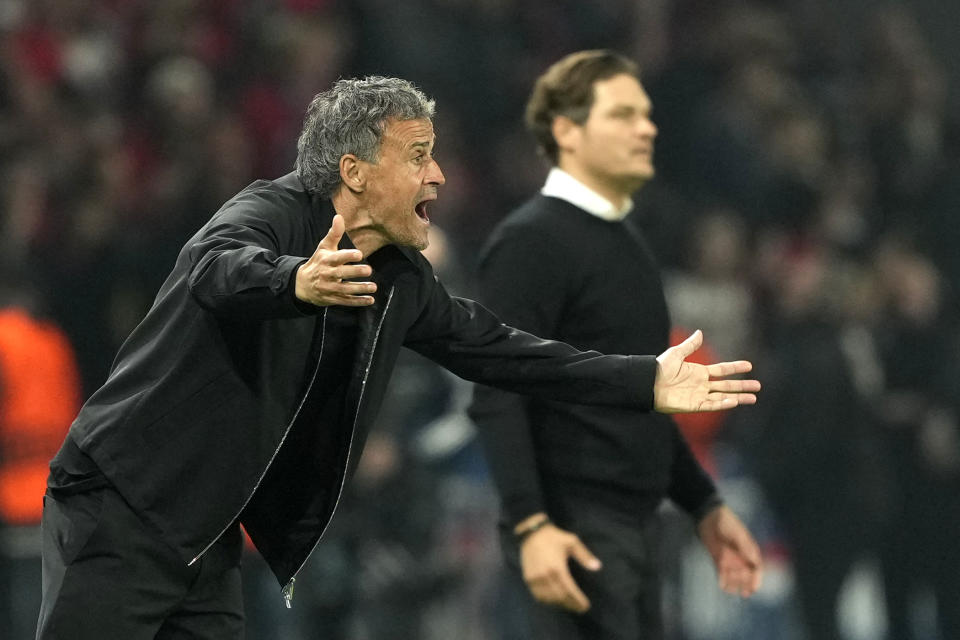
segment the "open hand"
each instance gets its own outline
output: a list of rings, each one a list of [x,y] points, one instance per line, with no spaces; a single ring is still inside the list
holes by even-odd
[[[684,413],[713,411],[729,409],[737,406],[756,403],[756,393],[762,386],[757,380],[723,379],[731,376],[752,371],[752,364],[746,360],[705,365],[684,361],[702,345],[703,337],[701,330],[697,330],[682,343],[667,350],[657,357],[658,366],[654,386],[654,410],[663,413]]]
[[[298,299],[317,306],[341,305],[346,306],[368,306],[374,303],[373,293],[377,290],[374,282],[355,282],[350,279],[369,277],[372,273],[371,266],[363,264],[351,264],[363,259],[362,253],[355,249],[337,249],[345,228],[343,217],[337,214],[333,219],[330,229],[308,261],[299,267],[296,275],[295,294]]]

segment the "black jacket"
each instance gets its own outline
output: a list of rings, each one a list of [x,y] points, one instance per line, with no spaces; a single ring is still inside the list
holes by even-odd
[[[329,201],[308,194],[292,173],[275,181],[256,181],[224,205],[201,230],[187,242],[149,312],[122,347],[105,384],[86,403],[71,428],[73,437],[125,499],[189,563],[198,558],[235,519],[239,518],[282,584],[300,569],[331,518],[348,472],[356,463],[401,346],[408,346],[465,378],[521,392],[593,403],[651,408],[656,363],[652,356],[609,356],[579,352],[565,344],[545,341],[505,326],[478,303],[450,297],[433,275],[429,263],[416,251],[389,245],[367,257],[378,285],[375,305],[357,311],[359,326],[356,351],[348,371],[332,376],[324,358],[327,309],[303,306],[292,295],[292,277],[327,232],[334,212]],[[282,448],[304,405],[333,392],[342,409],[317,413],[327,419],[309,427],[321,435],[303,447],[303,439]]]

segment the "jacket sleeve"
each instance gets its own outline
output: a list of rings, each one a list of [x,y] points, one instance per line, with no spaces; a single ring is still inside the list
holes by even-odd
[[[294,293],[294,279],[297,268],[308,259],[302,256],[285,255],[294,244],[295,231],[291,223],[289,209],[258,194],[247,194],[221,211],[187,246],[189,265],[188,284],[190,292],[200,305],[217,315],[253,320],[302,316],[313,311],[312,307],[298,303]]]
[[[653,405],[653,384],[656,373],[656,356],[604,355],[594,351],[582,352],[562,342],[545,340],[503,324],[495,315],[478,303],[467,299],[451,297],[431,274],[422,312],[407,333],[405,345],[467,380],[523,394],[575,403],[631,407],[650,411]]]

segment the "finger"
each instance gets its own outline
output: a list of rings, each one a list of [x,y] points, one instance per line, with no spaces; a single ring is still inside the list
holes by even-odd
[[[560,606],[562,603],[560,599],[560,594],[555,594],[547,584],[531,584],[530,589],[531,593],[538,602],[548,605],[555,606]]]
[[[720,571],[718,574],[718,584],[719,588],[725,592],[729,592],[729,577],[727,571]]]
[[[702,331],[698,329],[681,343],[675,347],[674,347],[684,360],[700,348],[703,342],[703,336]]]
[[[759,571],[742,570],[738,576],[739,588],[739,595],[742,597],[748,597],[757,591],[759,584]]]
[[[344,264],[340,266],[332,267],[334,270],[334,274],[338,279],[345,280],[368,277],[372,275],[372,268],[368,265],[360,264],[356,265],[348,264]]]
[[[729,401],[735,402],[737,406],[753,405],[757,403],[757,396],[751,393],[739,393],[735,394],[723,394],[719,401],[722,403],[726,403]]]
[[[759,587],[759,571],[748,571],[742,571],[739,580],[739,594],[743,597],[748,597],[755,593]]]
[[[728,592],[734,594],[739,595],[740,592],[744,585],[743,580],[742,572],[735,570],[730,570],[727,582]]]
[[[740,405],[749,405],[756,404],[756,396],[751,394],[710,394],[707,399],[701,402],[696,408],[696,412],[705,412],[720,411],[732,409]]]
[[[344,231],[345,225],[342,215],[336,214],[333,218],[330,229],[325,236],[320,242],[317,249],[323,249],[329,251],[335,251],[337,250]]]
[[[376,292],[377,288],[376,284],[372,282],[348,282],[340,282],[336,287],[335,295],[340,295],[353,296],[369,294]]]
[[[752,363],[748,361],[743,360],[739,361],[725,362],[706,365],[707,373],[712,377],[725,377],[748,372],[752,370]]]
[[[739,569],[731,567],[725,567],[718,574],[720,588],[727,593],[735,595],[740,595],[741,591],[746,588],[745,574]]]
[[[709,392],[733,393],[756,392],[762,388],[758,380],[735,380],[711,380],[708,385]]]
[[[748,534],[744,533],[736,543],[747,565],[752,569],[758,569],[762,564],[762,557],[758,546]]]
[[[722,559],[717,563],[718,582],[722,589],[730,593],[747,597],[756,591],[760,586],[761,571],[757,564],[751,564],[748,558],[749,553],[739,550],[737,541],[731,541],[731,546],[727,549],[733,553],[724,553]],[[735,535],[746,548],[752,545],[752,537],[744,531],[746,538]]]
[[[573,579],[569,572],[565,569],[556,574],[557,587],[563,595],[563,606],[568,609],[580,613],[586,612],[590,607],[590,601],[582,591]]]
[[[571,556],[580,564],[587,569],[593,571],[599,570],[602,566],[601,562],[582,542],[578,540],[571,546],[570,551]]]
[[[555,606],[566,607],[565,594],[559,581],[554,579],[550,576],[546,574],[534,580],[526,580],[531,592],[537,601],[548,605]]]
[[[720,408],[712,410],[719,410],[744,405],[752,405],[757,403],[757,396],[751,393],[710,393],[707,397],[707,402]]]
[[[324,264],[333,267],[344,265],[362,260],[363,256],[361,251],[354,249],[330,250],[323,249],[325,252],[319,260]],[[354,265],[360,267],[366,267],[371,274],[373,269],[366,265]]]
[[[340,282],[335,290],[330,292],[330,295],[337,296],[342,296],[346,298],[355,298],[358,296],[369,296],[377,292],[377,285],[372,282]]]
[[[732,539],[732,545],[742,560],[750,570],[754,570],[759,569],[762,564],[762,556],[759,547],[756,542],[745,527],[739,527]]]
[[[357,307],[374,305],[375,300],[373,296],[346,296],[339,295],[331,297],[331,305]]]
[[[760,587],[762,583],[762,579],[763,571],[762,567],[758,567],[755,571],[752,572],[750,585],[751,589],[751,593],[756,592]]]
[[[726,582],[726,591],[731,594],[736,595],[741,595],[748,590],[748,582],[745,575],[742,571],[735,570],[729,572]]]

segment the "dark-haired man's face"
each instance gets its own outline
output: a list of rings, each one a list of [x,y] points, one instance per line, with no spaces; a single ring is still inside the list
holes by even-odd
[[[423,251],[428,245],[429,219],[427,209],[428,203],[437,197],[438,187],[446,181],[432,154],[435,138],[432,122],[428,119],[412,120],[389,120],[386,125],[378,160],[369,164],[368,192],[363,205],[369,217],[369,226],[383,236],[385,243],[410,246]]]
[[[621,74],[594,83],[594,101],[587,119],[580,127],[569,153],[570,160],[578,165],[580,170],[603,183],[617,186],[618,190],[628,195],[654,176],[653,151],[657,129],[651,118],[652,105],[649,97],[638,80],[633,75]]]

